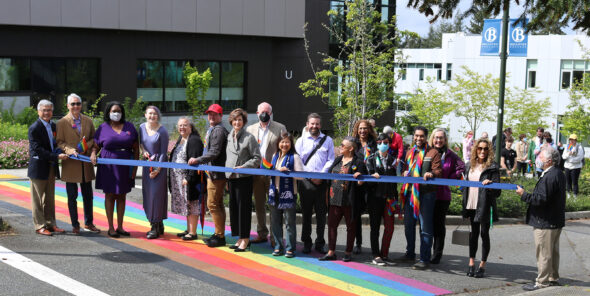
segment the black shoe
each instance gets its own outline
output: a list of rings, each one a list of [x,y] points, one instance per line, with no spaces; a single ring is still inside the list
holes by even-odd
[[[362,247],[360,245],[356,245],[353,249],[353,254],[357,255],[362,253]]]
[[[311,253],[311,246],[305,245],[302,251],[303,254],[307,254]]]
[[[527,284],[522,286],[522,289],[526,291],[534,291],[545,287],[541,286],[540,286],[534,283],[531,284]]]
[[[225,237],[220,238],[218,237],[214,237],[216,238],[212,238],[208,241],[207,246],[212,248],[224,246],[226,245],[226,242]]]
[[[176,233],[177,237],[182,237],[188,234],[189,233],[188,230],[183,231],[185,232],[177,233],[177,235]]]
[[[331,255],[326,255],[317,259],[320,261],[333,261],[337,260],[337,258],[336,254],[332,254],[334,255],[329,256]]]
[[[151,229],[146,235],[147,239],[154,239],[159,237],[158,224],[159,223],[151,223]]]
[[[475,266],[469,266],[468,271],[466,275],[469,277],[474,277],[475,273]]]
[[[164,224],[163,222],[159,222],[157,226],[158,233],[159,235],[163,235],[164,233],[165,227],[164,229]]]
[[[130,233],[121,229],[117,228],[116,231],[119,235],[126,236],[130,236]]]
[[[475,273],[474,277],[477,278],[482,278],[484,277],[485,269],[486,268],[478,267],[477,271]]]
[[[395,262],[404,263],[413,263],[415,262],[415,258],[411,257],[408,256],[404,254],[405,255],[403,255],[399,257],[394,260]]]
[[[560,283],[557,281],[550,281],[549,284],[549,286],[562,286],[561,283]]]
[[[318,253],[322,254],[326,254],[327,252],[327,250],[326,252],[324,246],[316,246],[315,249]]]
[[[349,254],[345,254],[342,260],[344,262],[350,262],[352,259],[351,255]]]
[[[189,233],[182,237],[182,240],[188,241],[189,240],[194,240],[198,239],[198,237],[195,233],[195,235]]]
[[[435,256],[431,259],[430,263],[433,264],[439,264],[441,259],[441,256]]]
[[[120,234],[119,233],[115,231],[116,232],[112,233],[109,231],[107,231],[107,233],[109,237],[118,238],[120,237]]]
[[[234,252],[245,252],[246,250],[246,249],[250,249],[251,245],[251,242],[249,242],[246,247],[245,249],[240,248],[238,246],[235,250],[234,248]]]
[[[207,245],[209,242],[209,241],[215,238],[219,238],[218,237],[216,234],[211,235],[209,238],[204,238],[203,240]]]
[[[414,270],[424,270],[428,268],[429,267],[429,263],[422,261],[420,261],[416,263],[412,266],[413,271]]]

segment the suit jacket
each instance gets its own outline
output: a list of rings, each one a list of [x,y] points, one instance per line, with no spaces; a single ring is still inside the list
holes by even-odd
[[[28,131],[29,147],[29,154],[30,156],[27,176],[32,179],[48,180],[50,170],[54,170],[56,178],[59,178],[58,160],[58,156],[62,151],[54,144],[55,151],[51,151],[51,145],[49,136],[43,123],[39,119],[30,126]],[[55,135],[56,127],[55,123],[51,122],[51,128],[54,135]]]
[[[564,173],[556,167],[552,167],[539,179],[532,193],[525,192],[521,197],[521,200],[529,204],[526,215],[526,223],[536,228],[545,229],[556,229],[564,227],[565,223],[566,184]]]
[[[79,133],[77,128],[73,128],[74,122],[72,115],[69,113],[57,122],[57,135],[56,139],[58,147],[67,154],[70,155],[76,151],[80,154],[90,156],[94,142],[95,129],[91,118],[82,114],[81,115],[81,132]],[[77,160],[68,159],[62,161],[62,173],[61,178],[63,182],[79,183],[93,181],[95,177],[94,167],[91,163],[81,162]],[[89,149],[84,153],[78,151],[77,147],[84,136]],[[82,169],[84,169],[84,174],[82,174]],[[84,180],[82,180],[82,175],[84,175]]]
[[[274,154],[277,152],[277,147],[279,138],[282,132],[286,132],[286,127],[282,124],[278,122],[270,120],[268,128],[268,133],[267,135],[268,139],[266,142],[267,147],[259,147],[261,151],[266,148],[265,155],[261,156],[269,162],[271,162]],[[258,135],[259,121],[247,127],[246,130],[249,133],[253,135],[257,142],[259,141],[259,133]]]

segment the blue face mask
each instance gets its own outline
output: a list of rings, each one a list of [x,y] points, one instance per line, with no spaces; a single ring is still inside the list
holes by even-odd
[[[379,151],[384,153],[384,152],[388,151],[389,147],[389,145],[388,144],[380,143],[382,144],[378,144],[377,147]]]
[[[523,137],[523,141],[526,142],[527,140],[526,136],[524,139]]]

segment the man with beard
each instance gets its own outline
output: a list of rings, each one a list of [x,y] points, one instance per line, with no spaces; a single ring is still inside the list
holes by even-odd
[[[316,232],[315,249],[319,252],[325,254],[324,245],[325,247],[324,233],[325,229],[327,208],[326,197],[327,187],[325,181],[320,179],[305,179],[298,182],[298,187],[303,215],[302,232],[301,240],[304,244],[303,253],[307,254],[311,252],[312,241],[311,238],[311,217],[314,210],[316,214]],[[315,112],[308,115],[306,126],[309,132],[297,140],[295,148],[304,163],[304,170],[308,172],[316,172],[327,173],[335,158],[333,141],[329,136],[325,135],[321,132],[321,116]]]
[[[268,165],[272,162],[273,156],[276,153],[280,136],[286,129],[284,125],[271,119],[272,111],[272,106],[266,102],[259,104],[256,113],[259,119],[259,123],[252,124],[245,130],[254,136],[258,143],[260,151],[262,157],[261,168],[269,168]],[[257,221],[257,229],[258,237],[250,242],[255,243],[261,243],[266,242],[269,231],[266,225],[266,207],[267,195],[269,191],[270,179],[268,176],[253,176],[253,191],[255,199],[255,206]],[[274,241],[271,235],[271,244],[274,248]]]

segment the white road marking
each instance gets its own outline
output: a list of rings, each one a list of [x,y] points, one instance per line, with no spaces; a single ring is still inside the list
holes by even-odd
[[[36,262],[9,249],[0,246],[0,261],[24,272],[37,279],[48,283],[58,288],[75,295],[94,295],[98,296],[109,295],[64,275],[58,272]]]

